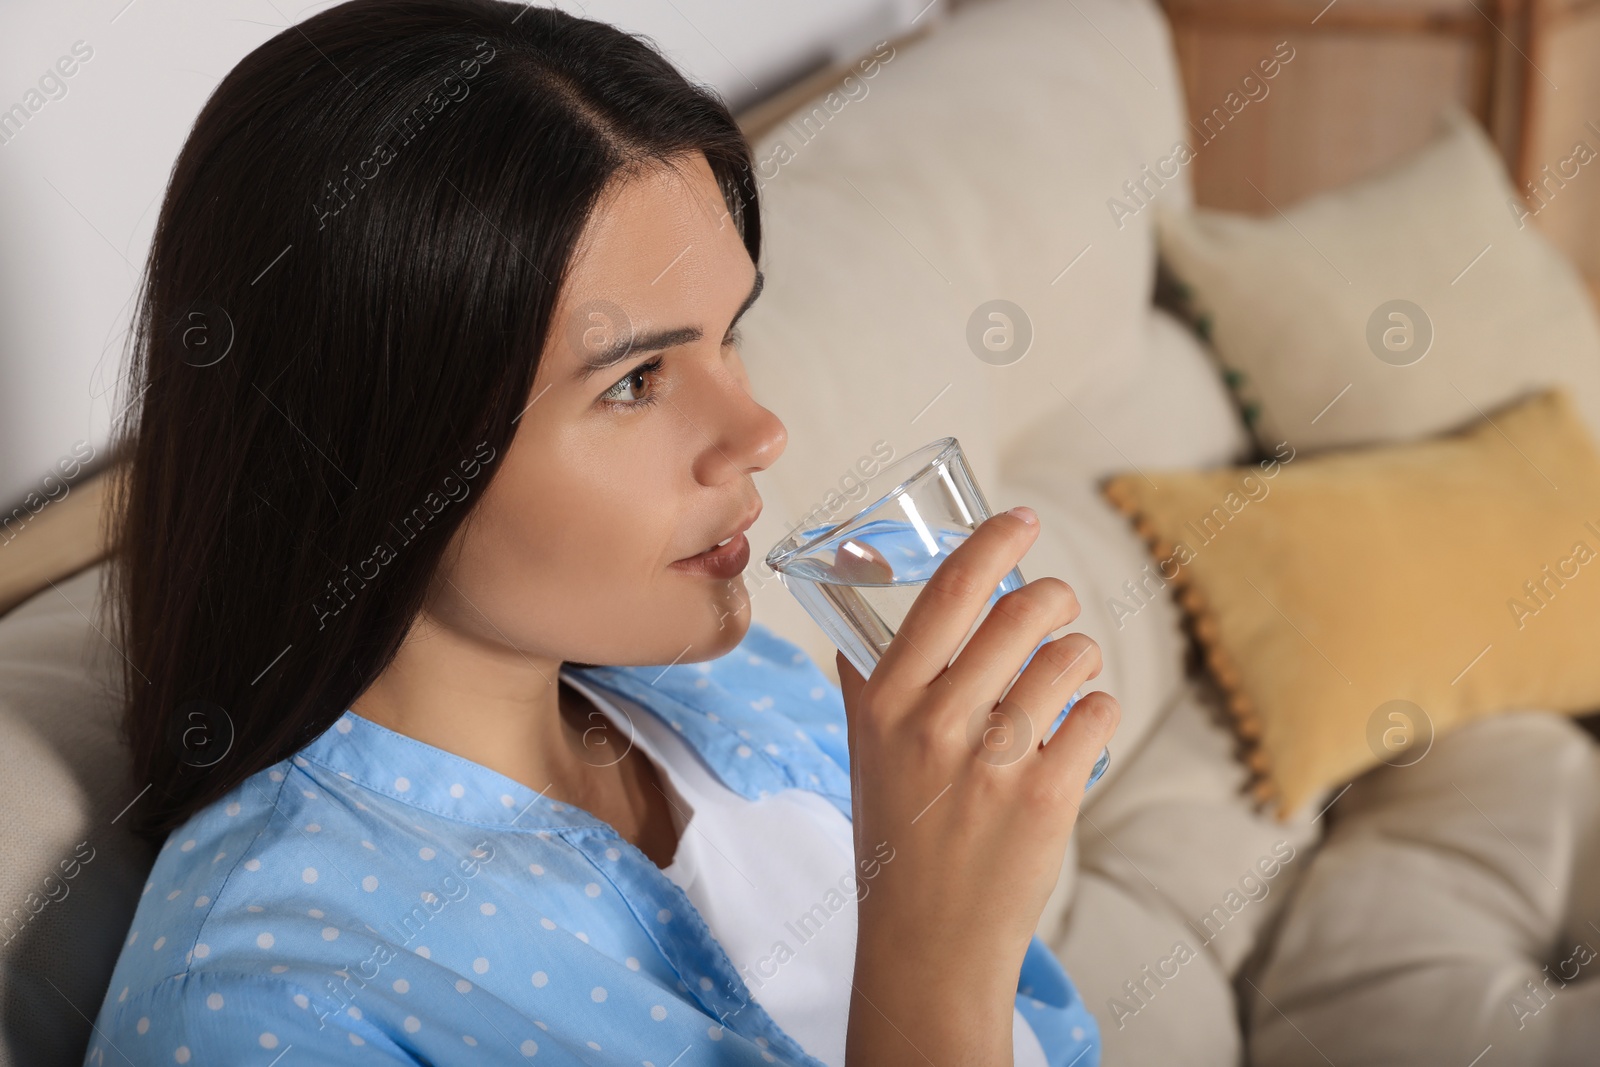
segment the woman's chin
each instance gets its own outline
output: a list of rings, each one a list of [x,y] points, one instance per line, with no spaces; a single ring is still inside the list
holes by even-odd
[[[698,662],[718,658],[733,650],[746,637],[751,621],[750,603],[741,579],[735,579],[727,584],[736,590],[725,599],[719,598],[713,602],[708,623],[698,635],[684,661]]]

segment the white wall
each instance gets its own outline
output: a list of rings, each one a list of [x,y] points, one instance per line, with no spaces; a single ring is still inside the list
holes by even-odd
[[[111,428],[136,286],[170,167],[194,118],[218,81],[241,57],[285,27],[331,4],[276,0],[5,0],[0,9],[0,116],[14,105],[35,106],[19,130],[0,126],[0,250],[0,510],[10,511],[84,441],[102,459]],[[874,42],[940,16],[946,0],[728,0],[569,0],[558,7],[649,35],[693,79],[716,87],[735,110],[770,94],[812,63],[864,53]],[[64,93],[28,95],[64,56]]]

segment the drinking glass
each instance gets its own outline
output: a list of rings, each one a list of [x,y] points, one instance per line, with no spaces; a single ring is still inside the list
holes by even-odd
[[[942,437],[883,467],[865,482],[870,503],[842,521],[809,517],[768,553],[765,561],[863,678],[869,676],[918,595],[940,563],[992,513],[955,437]],[[1031,719],[1007,707],[1003,696],[999,703],[974,710],[968,733],[981,757],[995,763],[1015,761],[1033,748]],[[1026,584],[1016,566],[999,583],[956,652],[964,647],[999,597]],[[1080,697],[1076,691],[1043,735],[1046,742]],[[1092,786],[1103,774],[1110,760],[1104,748],[1087,781]]]

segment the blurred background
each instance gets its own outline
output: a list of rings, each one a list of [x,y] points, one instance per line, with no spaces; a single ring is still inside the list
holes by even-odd
[[[0,457],[0,506],[11,511],[80,439],[102,453],[113,413],[109,404],[134,289],[168,171],[192,119],[221,76],[248,51],[289,23],[329,5],[277,0],[15,0],[5,7],[0,62],[10,81],[0,89]],[[1191,120],[1198,128],[1211,108],[1289,28],[1314,28],[1296,37],[1295,77],[1273,85],[1273,106],[1245,116],[1193,167],[1196,203],[1256,214],[1372,173],[1428,140],[1441,104],[1459,102],[1489,129],[1536,224],[1578,265],[1591,285],[1600,285],[1600,182],[1548,177],[1584,138],[1600,147],[1600,132],[1588,126],[1600,113],[1600,2],[1567,0],[1165,0]],[[596,0],[558,5],[651,36],[687,73],[717,88],[736,111],[750,108],[866,51],[873,41],[926,31],[958,4],[946,0],[821,0],[801,5],[710,0]],[[54,65],[65,56],[75,73],[62,76]]]
[[[0,13],[0,66],[9,80],[0,93],[0,354],[0,504],[11,511],[80,439],[102,452],[114,413],[110,403],[134,293],[169,170],[198,110],[222,76],[249,51],[290,24],[330,5],[280,0],[17,0]],[[828,64],[866,52],[874,41],[904,34],[941,17],[941,4],[925,10],[925,0],[821,0],[803,5],[738,3],[733,0],[597,1],[557,5],[650,36],[687,74],[716,88],[737,110],[769,97]]]

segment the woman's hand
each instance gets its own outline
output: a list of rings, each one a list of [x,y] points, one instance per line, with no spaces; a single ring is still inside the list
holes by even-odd
[[[1076,689],[1101,671],[1100,648],[1083,634],[1070,633],[1041,647],[996,711],[1002,692],[1043,639],[1078,616],[1080,607],[1070,586],[1056,578],[1040,578],[1000,598],[956,659],[951,660],[996,587],[1032,545],[1040,528],[1031,510],[1021,509],[989,518],[942,563],[916,600],[868,680],[863,680],[841,653],[837,658],[849,732],[857,859],[887,855],[859,906],[856,969],[846,1054],[849,1066],[906,1062],[1011,1063],[1012,1010],[1022,959],[1059,872],[1091,769],[1121,716],[1116,700],[1100,690],[1085,695],[1043,747],[1039,742]],[[984,743],[992,726],[1007,722],[1026,743],[998,759]]]

